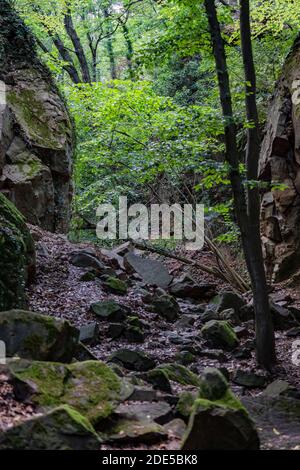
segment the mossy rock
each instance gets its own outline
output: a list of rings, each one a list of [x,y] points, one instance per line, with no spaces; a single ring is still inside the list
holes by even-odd
[[[218,348],[222,348],[229,351],[233,349],[239,345],[239,341],[232,327],[227,321],[211,320],[204,325],[201,331],[202,335],[206,339],[211,343],[213,347]]]
[[[127,283],[117,278],[110,276],[103,282],[103,284],[104,288],[110,292],[114,293],[118,295],[125,295],[127,292],[128,288]]]
[[[154,422],[145,420],[120,419],[111,429],[109,433],[109,437],[107,439],[108,442],[116,444],[131,444],[135,445],[140,444],[154,444],[166,439],[168,438],[168,434],[164,428],[160,425]]]
[[[180,308],[175,298],[166,294],[161,295],[155,295],[152,300],[152,307],[154,311],[167,321],[172,322],[176,321],[178,319],[178,315],[180,310]]]
[[[0,192],[0,311],[9,310],[13,308],[23,308],[26,306],[25,291],[25,287],[28,280],[34,275],[35,269],[35,252],[33,240],[22,216],[13,204]]]
[[[140,327],[132,326],[131,325],[126,327],[124,335],[128,342],[133,343],[143,343],[145,339],[145,336],[143,332]]]
[[[172,390],[170,382],[167,373],[163,370],[157,369],[157,368],[140,375],[141,378],[152,385],[154,389],[160,390],[167,393],[172,393]]]
[[[5,342],[7,357],[18,356],[22,358],[45,361],[71,362],[73,356],[78,345],[79,331],[67,321],[22,310],[13,310],[5,312],[0,312],[0,339]]]
[[[180,394],[175,410],[176,416],[180,417],[181,418],[186,422],[188,421],[193,409],[194,404],[197,397],[197,394],[190,392],[187,391]]]
[[[217,369],[207,368],[201,378],[201,384],[199,392],[199,396],[194,402],[186,433],[183,440],[182,450],[254,450],[259,449],[259,438],[253,422],[241,402],[236,398],[228,387],[227,381]]]
[[[119,304],[113,300],[104,300],[106,301],[101,301],[93,303],[90,308],[93,313],[100,319],[111,322],[121,322],[125,321],[127,317],[131,310],[127,307]]]
[[[80,362],[67,365],[49,362],[34,362],[18,361],[10,363],[9,367],[15,394],[18,399],[36,404],[43,408],[54,407],[64,404],[71,406],[89,420],[92,424],[96,424],[109,416],[122,400],[127,398],[132,392],[133,388],[127,387],[107,365],[99,361],[92,361]]]
[[[164,371],[169,380],[176,382],[182,385],[191,385],[196,387],[200,386],[200,381],[199,377],[183,365],[176,363],[168,363],[157,366],[156,370],[160,370]]]
[[[42,416],[35,417],[9,429],[0,435],[0,450],[99,450],[101,442],[90,422],[74,409],[66,405],[54,409]]]

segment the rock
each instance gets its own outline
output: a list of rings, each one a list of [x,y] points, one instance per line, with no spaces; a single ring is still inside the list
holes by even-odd
[[[188,351],[184,351],[184,350],[176,354],[175,359],[177,362],[185,366],[187,366],[191,364],[196,361],[196,356],[190,352]]]
[[[229,389],[225,379],[219,371],[211,369],[205,371],[201,381],[200,398],[197,398],[194,403],[186,432],[181,449],[182,451],[197,450],[252,450],[259,449],[259,440],[258,435],[253,423],[244,407]]]
[[[67,362],[71,361],[78,345],[79,331],[75,328],[67,321],[30,312],[19,310],[12,310],[5,312],[0,312],[0,340],[4,341],[6,345],[6,353],[8,357],[12,357],[16,355],[23,358],[48,361]]]
[[[294,325],[295,321],[291,313],[288,309],[277,304],[272,301],[270,301],[270,305],[274,326],[275,329],[285,329],[290,327]]]
[[[193,346],[193,344],[197,336],[197,332],[183,332],[182,334],[172,333],[167,334],[168,337],[170,342],[174,344],[189,347]]]
[[[150,421],[154,421],[160,424],[164,424],[169,421],[172,416],[172,410],[170,405],[166,402],[160,401],[161,402],[145,403],[121,404],[115,411],[115,415],[120,418],[128,420],[143,421],[147,420]]]
[[[236,335],[239,339],[242,338],[248,337],[249,335],[249,331],[246,327],[242,326],[237,326],[233,328]]]
[[[72,408],[66,405],[62,405],[41,416],[35,417],[25,421],[19,425],[15,426],[0,434],[0,450],[95,450],[99,450],[101,441],[89,421]]]
[[[222,350],[218,349],[204,349],[197,353],[201,356],[204,356],[210,359],[219,361],[220,362],[225,362],[227,361],[227,357],[225,353]]]
[[[204,338],[210,342],[214,347],[219,348],[219,347],[229,351],[235,348],[240,343],[234,331],[228,322],[225,321],[211,320],[203,326],[201,332]]]
[[[120,338],[123,334],[125,330],[125,325],[120,323],[111,323],[108,328],[107,332],[107,336],[113,340]]]
[[[73,357],[73,361],[82,362],[91,361],[89,360],[96,361],[99,359],[83,344],[84,343],[79,342],[78,346],[75,352]]]
[[[155,370],[161,370],[165,373],[169,380],[176,382],[183,385],[192,385],[196,387],[200,385],[200,381],[199,377],[184,366],[180,364],[174,363],[166,363],[158,366]]]
[[[126,338],[128,342],[135,343],[143,343],[145,339],[145,336],[143,332],[139,327],[135,326],[127,326],[125,330],[125,338]]]
[[[212,308],[207,308],[200,317],[201,322],[205,323],[212,320],[218,320],[219,318],[219,317],[218,313],[211,309]]]
[[[195,402],[196,397],[197,399],[197,394],[188,391],[180,394],[178,402],[175,409],[175,414],[184,420],[184,422],[187,422],[192,412],[193,407]]]
[[[161,295],[157,295],[153,296],[152,301],[152,309],[167,321],[172,322],[176,321],[180,310],[177,302],[172,296],[165,294]]]
[[[242,322],[250,321],[254,319],[255,316],[254,311],[253,302],[249,302],[249,303],[240,308],[239,313],[239,317]]]
[[[92,424],[96,424],[110,415],[123,399],[127,398],[132,393],[133,388],[128,389],[128,385],[123,383],[119,377],[105,364],[99,361],[91,361],[74,363],[67,365],[48,362],[34,362],[19,361],[8,364],[15,395],[18,400],[36,404],[42,407],[54,407],[65,404],[70,406],[90,420]]]
[[[239,295],[233,292],[229,291],[224,291],[218,295],[213,298],[210,302],[208,308],[214,311],[219,314],[225,310],[230,309],[234,309],[235,313],[238,315],[241,308],[246,304],[243,298]]]
[[[102,301],[91,304],[90,308],[92,312],[96,314],[99,319],[105,320],[111,322],[121,322],[125,321],[127,317],[131,312],[129,308],[116,302],[113,300],[108,300],[106,301]]]
[[[179,278],[173,280],[172,284],[169,286],[169,290],[170,294],[176,297],[183,298],[204,299],[212,296],[215,289],[215,285],[209,284],[199,284],[190,276],[185,274]]]
[[[104,269],[105,271],[105,266],[99,259],[83,250],[84,251],[79,251],[72,254],[70,261],[75,267],[84,268],[90,268],[94,269],[99,272],[103,272]]]
[[[288,382],[278,379],[269,384],[266,388],[262,393],[262,395],[267,397],[274,398],[284,395],[285,396],[292,396],[295,392],[295,387],[291,386]]]
[[[108,438],[107,441],[114,444],[131,444],[135,445],[139,444],[143,444],[147,445],[154,444],[166,439],[168,435],[164,428],[160,425],[156,423],[146,420],[137,421],[131,420],[122,419],[111,429],[111,433]]]
[[[231,325],[238,325],[240,322],[239,317],[236,312],[235,309],[231,308],[224,310],[219,314],[219,318],[222,320],[228,321]]]
[[[300,336],[300,327],[296,327],[292,328],[286,332],[286,336],[289,337],[296,337]]]
[[[300,247],[300,219],[299,208],[300,198],[298,189],[294,182],[299,179],[299,135],[300,123],[298,99],[292,99],[298,92],[297,81],[299,77],[300,40],[297,35],[283,66],[281,75],[276,84],[269,110],[266,130],[261,150],[259,176],[265,182],[268,189],[262,198],[261,211],[261,227],[264,252],[268,278],[273,278],[277,282],[287,279],[299,269]],[[280,188],[274,188],[268,184],[275,181],[279,185],[284,185],[284,189]]]
[[[110,276],[108,276],[103,283],[103,287],[110,292],[111,292],[118,295],[125,295],[127,292],[128,288],[127,283],[117,278]]]
[[[114,362],[123,366],[127,369],[136,371],[141,372],[147,371],[155,367],[155,361],[144,353],[138,351],[134,351],[127,349],[120,349],[114,353],[109,357],[109,362]]]
[[[262,388],[266,385],[267,379],[265,376],[260,375],[247,371],[245,371],[240,369],[235,372],[233,379],[233,382],[238,385],[243,386],[247,388]]]
[[[164,425],[164,429],[168,432],[169,437],[174,438],[182,439],[186,431],[186,426],[185,422],[181,419],[177,418]]]
[[[185,314],[176,322],[175,327],[178,330],[186,329],[192,327],[197,319],[198,319],[198,315],[195,315]]]
[[[25,287],[28,281],[32,279],[35,273],[35,252],[33,240],[22,216],[15,207],[4,195],[0,193],[0,233],[1,245],[0,268],[0,312],[14,308],[26,308]]]
[[[87,324],[80,327],[80,334],[79,339],[82,343],[93,344],[97,343],[97,342],[99,338],[99,326],[97,323],[93,322],[88,324]]]
[[[96,275],[93,271],[89,271],[85,273],[80,277],[80,281],[83,282],[92,282],[96,280]]]
[[[113,267],[124,272],[125,269],[123,257],[117,253],[116,252],[115,250],[110,250],[102,249],[101,252],[102,258],[103,256],[108,263]]]
[[[152,385],[154,389],[160,390],[167,393],[172,393],[172,389],[168,377],[167,373],[163,370],[158,369],[154,369],[140,375],[141,378]]]
[[[172,282],[172,278],[169,274],[167,269],[164,264],[159,261],[150,259],[143,258],[137,255],[132,252],[130,252],[125,255],[124,260],[126,269],[132,272],[134,272],[140,275],[143,281],[147,284],[160,287],[165,288]]]
[[[233,351],[232,355],[237,359],[251,359],[252,357],[252,349],[246,346],[238,348],[234,351]]]
[[[144,386],[140,386],[136,385],[134,388],[133,392],[128,399],[129,402],[152,402],[157,400],[157,393],[154,389]]]
[[[0,173],[1,177],[0,190],[4,190],[29,223],[40,226],[49,231],[68,232],[72,191],[71,175],[72,171],[73,133],[71,120],[61,94],[54,83],[48,70],[39,59],[35,46],[35,42],[29,30],[11,7],[10,2],[2,0],[1,5],[0,32],[1,55],[0,64],[0,82],[5,98],[0,114]],[[11,40],[12,36],[15,39],[13,45]]]

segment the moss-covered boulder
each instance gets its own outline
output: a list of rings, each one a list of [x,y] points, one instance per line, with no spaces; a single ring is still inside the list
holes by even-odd
[[[127,398],[132,392],[133,388],[124,383],[108,366],[99,361],[80,362],[67,365],[50,362],[42,362],[16,361],[9,365],[10,372],[15,394],[18,399],[36,404],[42,407],[56,407],[63,404],[71,406],[94,424],[109,416],[122,400]]]
[[[101,442],[94,429],[87,419],[69,406],[64,405],[52,410],[46,414],[41,416],[35,417],[7,430],[0,434],[0,450],[99,450]]]
[[[160,390],[167,393],[172,393],[172,390],[168,375],[164,370],[156,368],[140,375],[141,378],[152,385],[154,389]]]
[[[163,440],[167,439],[168,435],[167,431],[160,425],[152,421],[144,420],[120,419],[110,431],[110,435],[106,439],[108,442],[116,444],[131,444],[135,445],[140,444],[155,444]]]
[[[128,287],[126,282],[112,276],[108,276],[103,283],[103,287],[108,291],[117,295],[124,295],[127,293]]]
[[[45,361],[71,362],[73,356],[78,345],[79,331],[75,328],[67,321],[26,311],[18,310],[10,310],[12,311],[0,312],[0,340],[4,341],[6,345],[6,353],[8,357],[18,356],[22,358]]]
[[[158,366],[155,370],[160,370],[165,373],[169,380],[176,382],[183,385],[191,385],[196,387],[200,385],[200,380],[198,376],[191,371],[186,367],[180,364],[176,363],[166,363]]]
[[[14,308],[24,308],[26,303],[25,300],[25,286],[28,280],[33,277],[35,270],[35,252],[33,240],[22,216],[12,203],[0,192],[0,311],[8,310]]]
[[[207,369],[201,379],[201,384],[199,396],[195,401],[193,406],[186,433],[183,440],[182,446],[182,450],[252,450],[259,449],[259,440],[257,432],[253,423],[246,410],[239,400],[235,397],[228,387],[226,380],[218,370]]]
[[[186,392],[182,392],[179,397],[179,399],[176,405],[175,412],[176,416],[177,416],[182,419],[186,422],[188,421],[193,409],[193,406],[197,397],[197,395],[198,394],[187,391]]]
[[[152,307],[154,311],[167,321],[172,322],[176,321],[178,319],[178,315],[180,311],[180,308],[175,298],[170,295],[166,294],[159,295],[157,293],[152,300]]]
[[[235,332],[231,326],[227,321],[211,320],[205,324],[201,330],[203,337],[210,342],[213,347],[218,348],[222,348],[229,351],[233,349],[238,346],[239,342]]]

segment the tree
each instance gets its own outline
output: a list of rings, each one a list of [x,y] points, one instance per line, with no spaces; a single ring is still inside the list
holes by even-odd
[[[246,85],[246,110],[248,122],[248,128],[246,158],[247,183],[244,187],[239,167],[239,154],[237,140],[237,129],[233,112],[231,92],[224,41],[222,37],[220,24],[218,18],[215,0],[203,0],[208,20],[219,85],[220,97],[224,120],[225,143],[226,149],[226,159],[230,167],[229,174],[233,193],[236,215],[240,231],[246,262],[252,285],[256,324],[256,351],[258,364],[270,370],[276,361],[275,350],[275,343],[273,327],[270,311],[260,234],[259,211],[260,206],[259,199],[259,191],[257,183],[259,153],[260,149],[259,123],[256,102],[256,77],[252,49],[250,23],[249,0],[240,0],[240,25],[242,52]]]

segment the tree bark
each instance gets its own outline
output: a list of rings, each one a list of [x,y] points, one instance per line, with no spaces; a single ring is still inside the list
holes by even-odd
[[[229,174],[233,193],[236,216],[241,233],[242,242],[245,258],[251,281],[256,317],[256,347],[257,363],[269,370],[275,361],[274,333],[270,313],[265,274],[261,246],[259,227],[259,208],[258,189],[247,191],[247,201],[242,179],[239,169],[239,154],[237,142],[237,130],[233,113],[230,84],[225,49],[217,14],[215,0],[204,0],[205,7],[208,19],[218,78],[221,104],[224,118],[224,124],[226,155],[226,159],[230,166]],[[248,118],[258,123],[255,94],[255,72],[252,54],[251,35],[247,4],[241,1],[243,5],[243,16],[241,16],[241,27],[244,63],[246,77],[251,75],[251,93],[247,93],[246,103]],[[252,129],[248,135],[247,156],[247,175],[257,179],[260,140],[257,131]],[[244,56],[249,53],[249,59]],[[258,153],[252,157],[258,148]]]
[[[134,73],[132,59],[133,61],[133,53],[134,55],[133,45],[130,37],[128,28],[126,24],[127,23],[123,23],[122,28],[127,50],[126,55],[128,70],[130,79],[133,80],[134,78]]]
[[[109,21],[109,16],[110,16],[108,11],[107,8],[104,8],[103,11],[104,16],[107,21],[108,26],[107,27],[107,37],[106,46],[109,59],[110,67],[110,71],[111,77],[113,80],[117,78],[117,73],[116,68],[115,57],[112,39],[112,32],[111,25]]]
[[[77,84],[81,82],[78,72],[75,66],[72,58],[69,52],[65,47],[61,39],[56,35],[57,36],[52,37],[53,42],[57,49],[62,59],[65,63],[63,66],[63,69],[66,70],[70,77],[73,82],[73,83]]]
[[[64,23],[66,31],[71,40],[75,50],[76,55],[78,59],[81,69],[83,82],[87,83],[91,83],[91,78],[88,63],[82,46],[81,41],[74,27],[72,17],[70,13],[67,13],[64,18]]]

